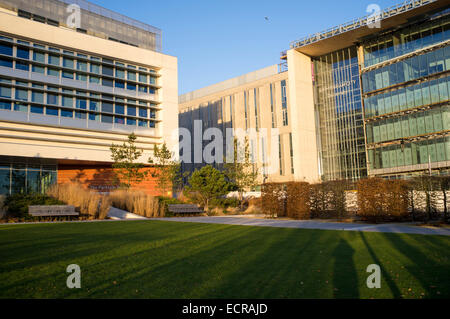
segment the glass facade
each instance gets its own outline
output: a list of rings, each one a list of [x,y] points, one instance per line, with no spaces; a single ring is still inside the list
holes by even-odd
[[[139,66],[124,63],[97,56],[91,56],[58,48],[6,37],[0,36],[0,66],[10,68],[14,76],[0,76],[0,109],[21,112],[27,112],[52,117],[70,118],[87,121],[85,126],[89,126],[89,121],[103,123],[155,128],[158,121],[157,113],[160,108],[158,98],[158,75],[156,70]],[[34,73],[39,73],[49,79],[29,80],[34,78]],[[48,85],[60,81],[60,86]],[[65,79],[75,82],[65,84]],[[111,93],[105,94],[106,87]],[[136,106],[141,110],[136,114]],[[86,88],[81,91],[80,87]]]
[[[314,84],[316,99],[316,109],[319,119],[319,154],[322,177],[326,180],[349,179],[358,179],[367,175],[367,171],[364,136],[364,128],[361,96],[360,77],[356,47],[351,47],[314,59]]]
[[[448,15],[450,7],[431,16],[428,21],[418,22],[408,27],[403,28],[396,32],[380,37],[378,36],[371,41],[364,44],[364,63],[365,67],[380,63],[402,55],[410,53],[415,51],[441,42],[450,39],[450,18]]]
[[[57,182],[57,164],[37,164],[23,163],[19,160],[9,161],[0,161],[0,194],[6,195],[20,193],[45,193],[49,186]]]
[[[450,161],[450,107],[449,103],[450,79],[448,72],[450,68],[450,46],[442,43],[450,38],[449,29],[450,21],[448,9],[436,15],[435,19],[404,28],[391,34],[363,44],[366,67],[378,63],[379,64],[362,73],[364,100],[364,109],[366,130],[368,165],[373,174],[387,174],[424,169],[422,164]],[[407,53],[413,54],[394,60],[394,58]]]

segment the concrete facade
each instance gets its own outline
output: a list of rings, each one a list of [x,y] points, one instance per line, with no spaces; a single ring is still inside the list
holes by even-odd
[[[134,46],[79,32],[64,25],[54,26],[18,16],[18,12],[1,8],[0,13],[0,34],[4,50],[0,67],[0,85],[7,95],[3,96],[0,111],[0,154],[2,163],[11,164],[10,174],[14,174],[14,162],[41,164],[48,161],[56,165],[75,164],[91,166],[96,163],[100,166],[111,165],[110,149],[111,143],[122,144],[133,131],[138,138],[136,145],[144,150],[141,162],[146,163],[153,150],[153,146],[166,142],[171,150],[178,150],[178,91],[177,58],[148,49]],[[29,57],[25,61],[19,55],[19,50],[29,52]],[[57,104],[50,106],[49,97],[56,94]],[[49,59],[55,55],[60,64],[55,67]],[[18,101],[20,92],[28,92],[28,98],[22,99]],[[63,105],[66,97],[73,103],[70,108]],[[35,53],[42,53],[44,61],[37,61]],[[39,105],[34,99],[35,94],[43,96]],[[49,109],[56,109],[56,116],[47,115]],[[72,112],[72,117],[63,117],[63,112]],[[50,70],[54,70],[60,76],[50,76]],[[93,66],[98,66],[98,74],[93,74]],[[72,64],[72,69],[67,69],[66,60]],[[3,179],[9,176],[5,169]],[[25,63],[27,70],[21,69]],[[10,47],[12,54],[7,53]]]

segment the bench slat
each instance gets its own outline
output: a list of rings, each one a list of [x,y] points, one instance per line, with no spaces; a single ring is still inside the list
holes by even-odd
[[[51,205],[45,206],[46,205],[41,205],[39,206],[29,206],[28,211],[28,213],[32,216],[36,217],[55,216],[79,216],[79,213],[75,211],[75,207],[70,205]]]

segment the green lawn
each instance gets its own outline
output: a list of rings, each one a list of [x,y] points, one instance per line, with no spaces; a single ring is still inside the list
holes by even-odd
[[[80,223],[0,226],[0,298],[336,298],[437,298],[450,298],[450,237],[439,236],[291,229],[151,221],[132,221],[128,222]],[[66,266],[77,263],[81,268],[82,289],[66,289]],[[366,266],[375,263],[382,267],[381,289],[369,289],[366,285]]]

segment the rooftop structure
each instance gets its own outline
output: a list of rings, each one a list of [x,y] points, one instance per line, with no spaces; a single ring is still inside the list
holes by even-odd
[[[0,0],[0,6],[18,12],[18,16],[49,24],[67,26],[66,22],[71,12],[67,10],[69,5],[75,4],[79,6],[81,10],[81,25],[76,31],[104,38],[114,41],[139,47],[159,52],[162,52],[162,31],[157,28],[94,4],[84,0]]]
[[[380,12],[369,15],[335,26],[324,31],[303,37],[290,43],[290,49],[295,49],[300,52],[310,56],[320,56],[330,52],[342,49],[353,45],[361,39],[375,33],[393,30],[406,23],[421,19],[425,15],[429,15],[435,10],[439,10],[448,5],[448,1],[430,0],[408,0],[400,4],[388,8]],[[281,53],[281,59],[286,59],[286,50]],[[380,22],[379,26],[374,24]]]

